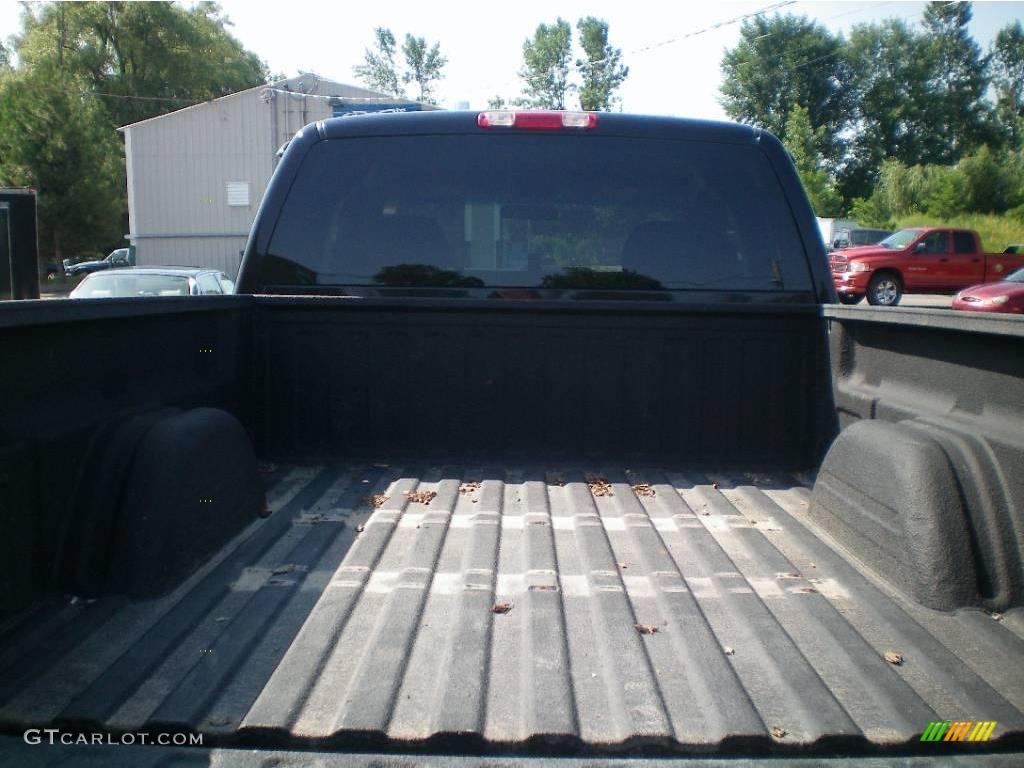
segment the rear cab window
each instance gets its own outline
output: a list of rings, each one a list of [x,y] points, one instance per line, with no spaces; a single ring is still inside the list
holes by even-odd
[[[358,295],[438,295],[519,298],[614,297],[672,299],[684,294],[753,293],[806,296],[813,301],[812,279],[803,246],[780,184],[763,152],[757,146],[700,141],[557,134],[455,135],[339,138],[319,141],[309,149],[283,206],[265,254],[258,264],[258,281],[265,292],[290,292],[299,285],[313,292]]]
[[[977,253],[977,249],[974,237],[972,233],[965,231],[953,231],[954,247],[954,253],[959,254],[972,254]]]

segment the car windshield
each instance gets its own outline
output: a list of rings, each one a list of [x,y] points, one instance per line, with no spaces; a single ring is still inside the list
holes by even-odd
[[[99,298],[157,296],[176,296],[189,295],[190,291],[188,277],[177,275],[149,274],[98,274],[89,277],[71,293],[71,298]]]
[[[896,232],[883,240],[878,244],[885,248],[899,250],[904,248],[912,242],[921,234],[919,230],[910,229],[907,229]]]
[[[1024,267],[1008,275],[1005,279],[1007,282],[1024,283]]]

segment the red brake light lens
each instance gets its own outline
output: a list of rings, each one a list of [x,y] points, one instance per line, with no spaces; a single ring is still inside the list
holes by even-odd
[[[502,110],[478,113],[478,126],[482,128],[504,127],[525,130],[593,129],[598,123],[598,114],[590,112],[543,111],[506,111]]]

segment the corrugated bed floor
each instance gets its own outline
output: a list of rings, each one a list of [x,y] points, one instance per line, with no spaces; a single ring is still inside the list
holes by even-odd
[[[805,523],[809,490],[796,477],[601,467],[510,468],[366,466],[280,466],[270,498],[273,516],[255,523],[180,589],[153,602],[55,600],[0,627],[0,726],[9,731],[49,723],[120,731],[197,730],[214,744],[330,745],[379,749],[425,746],[449,752],[535,748],[573,753],[619,750],[872,752],[911,749],[932,720],[996,720],[993,748],[1024,734],[1024,616],[1019,610],[997,618],[973,609],[945,615],[907,604],[840,556]]]

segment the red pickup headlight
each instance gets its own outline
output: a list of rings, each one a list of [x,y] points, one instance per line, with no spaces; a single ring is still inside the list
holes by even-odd
[[[863,262],[853,261],[848,264],[847,269],[848,272],[867,272],[871,270],[871,268],[868,264]]]

